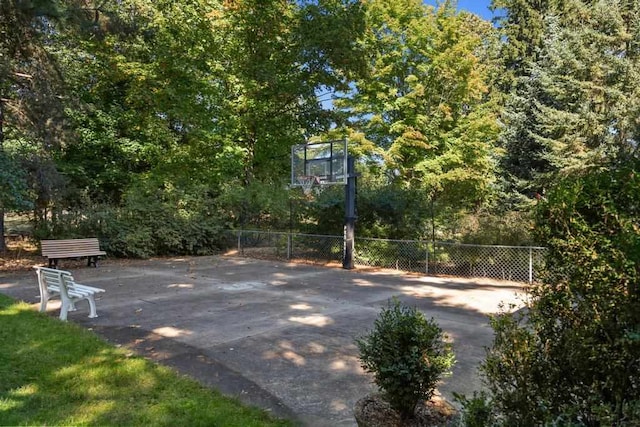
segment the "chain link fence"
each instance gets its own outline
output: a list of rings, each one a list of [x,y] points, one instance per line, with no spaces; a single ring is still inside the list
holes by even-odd
[[[403,240],[364,238],[355,238],[355,266],[388,268],[417,273],[463,277],[482,277],[531,283],[537,280],[544,266],[545,247],[513,246],[497,246]],[[225,238],[228,248],[236,248],[238,255],[256,258],[283,260],[295,260],[320,263],[342,262],[344,243],[342,236],[316,235],[280,232],[243,230],[241,231],[229,231]]]
[[[428,243],[421,241],[366,238],[358,238],[355,242],[355,264],[360,266],[390,268],[405,271],[428,273]]]
[[[243,230],[241,231],[228,231],[225,240],[228,249],[235,249],[240,256],[264,259],[287,260],[294,260],[319,263],[342,262],[343,252],[343,236],[301,234],[281,232]]]
[[[449,274],[465,277],[488,277],[497,279],[531,283],[538,280],[544,266],[544,262],[546,249],[542,247],[495,246],[445,243],[436,243],[433,254],[433,273],[438,275]]]

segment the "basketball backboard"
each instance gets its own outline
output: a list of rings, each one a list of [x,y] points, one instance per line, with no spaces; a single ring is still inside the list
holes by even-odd
[[[315,185],[346,185],[347,181],[347,140],[340,140],[316,143],[293,145],[291,153],[291,186],[296,187],[304,187],[311,179]]]

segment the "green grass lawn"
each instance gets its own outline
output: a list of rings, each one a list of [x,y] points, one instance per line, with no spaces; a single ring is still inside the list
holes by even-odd
[[[246,407],[237,401],[223,396],[165,367],[159,366],[139,357],[129,357],[127,352],[113,347],[90,332],[70,323],[64,323],[32,310],[29,306],[0,294],[0,425],[70,425],[221,426],[292,426],[292,422],[275,419],[262,410]]]

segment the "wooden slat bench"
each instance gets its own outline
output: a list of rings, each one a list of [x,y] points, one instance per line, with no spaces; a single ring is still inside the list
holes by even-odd
[[[42,255],[48,258],[50,268],[58,266],[58,260],[64,258],[74,258],[87,257],[89,261],[87,265],[97,267],[98,257],[106,255],[105,251],[100,250],[98,238],[87,238],[85,239],[47,240],[41,240],[41,247]]]
[[[47,302],[52,298],[56,297],[60,297],[62,303],[60,314],[60,319],[66,322],[68,311],[76,311],[75,303],[82,300],[87,300],[89,304],[90,310],[89,318],[93,318],[97,317],[94,295],[106,291],[103,289],[79,284],[75,282],[71,272],[44,267],[35,266],[36,270],[41,298],[40,309],[41,312],[46,311]]]

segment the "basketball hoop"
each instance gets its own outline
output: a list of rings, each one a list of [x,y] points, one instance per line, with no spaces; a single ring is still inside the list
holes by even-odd
[[[320,183],[320,179],[316,176],[310,175],[302,175],[297,177],[298,184],[301,186],[305,195],[308,196],[311,194],[313,186]]]

